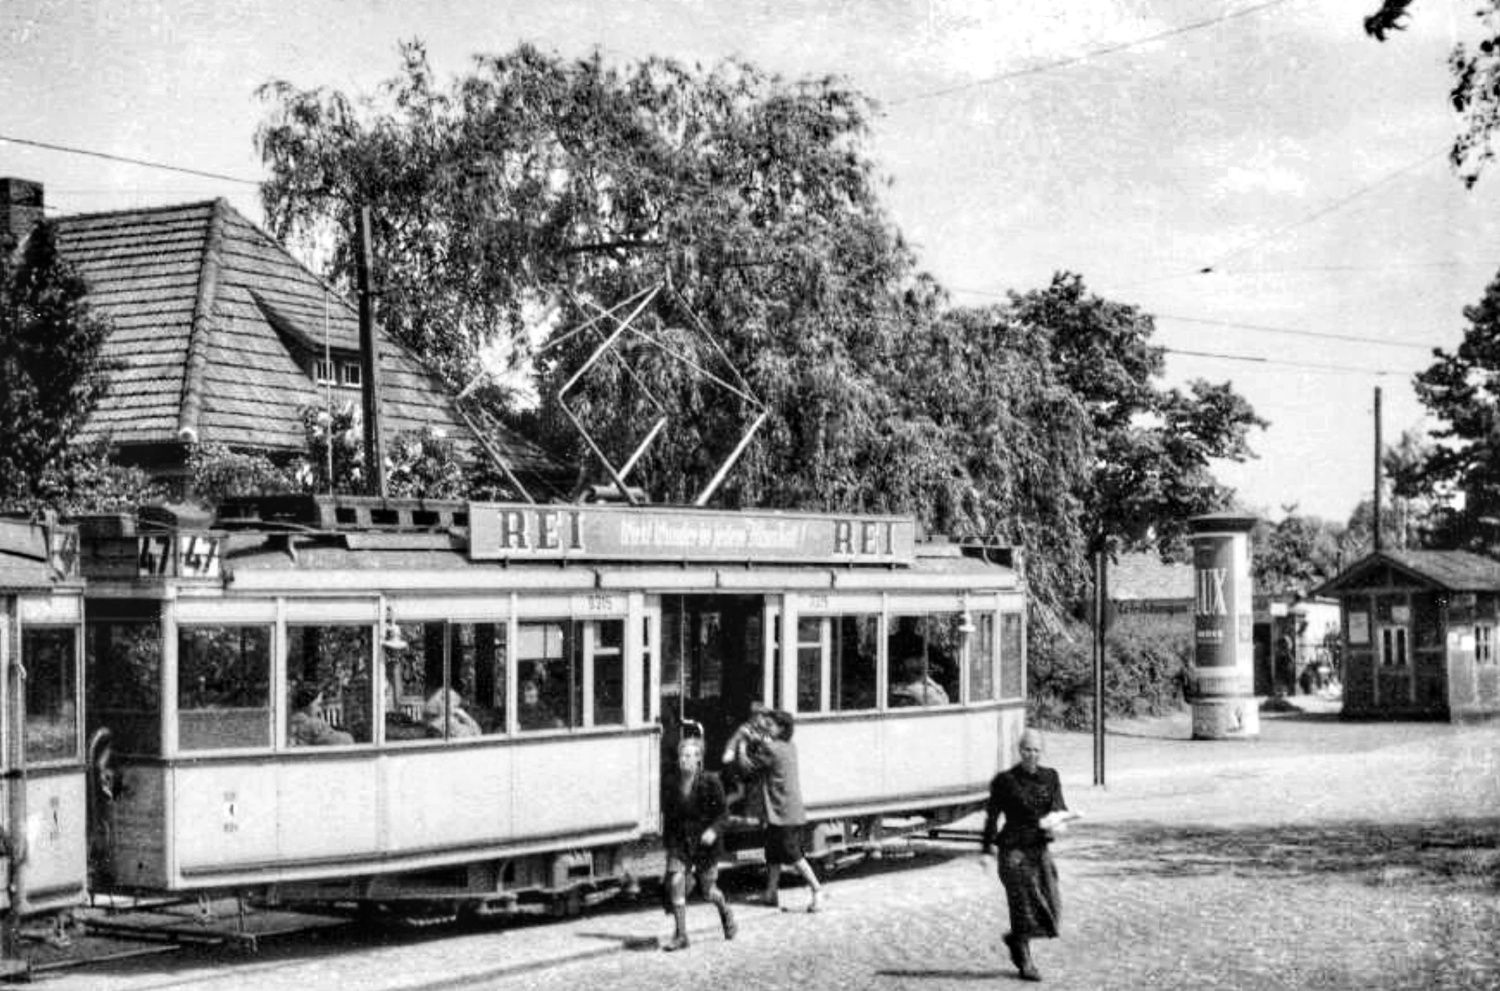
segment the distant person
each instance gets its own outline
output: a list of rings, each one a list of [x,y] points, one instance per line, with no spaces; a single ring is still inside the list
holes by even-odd
[[[806,909],[810,913],[819,911],[822,904],[822,887],[802,848],[802,833],[807,820],[800,788],[797,750],[792,741],[794,722],[790,712],[771,710],[756,715],[761,737],[750,742],[747,756],[749,764],[757,772],[765,814],[765,856],[767,867],[766,887],[759,902],[777,907],[782,866],[792,866],[809,885],[810,899]]]
[[[924,658],[918,655],[910,655],[903,659],[901,666],[901,680],[891,687],[891,705],[898,707],[947,705],[950,701],[949,696],[943,687],[930,677]]]
[[[293,696],[294,710],[288,720],[288,739],[291,746],[330,746],[349,745],[354,742],[351,734],[334,728],[329,725],[324,713],[322,692],[317,686],[307,684],[296,687]]]
[[[722,891],[717,887],[718,865],[724,854],[723,833],[728,812],[724,789],[718,775],[703,769],[704,745],[701,737],[685,737],[680,741],[675,781],[665,790],[663,814],[667,880],[671,911],[674,919],[674,935],[662,948],[667,952],[689,947],[686,920],[686,900],[694,886],[717,909],[725,940],[735,939],[737,927],[732,911]]]
[[[464,709],[462,696],[457,691],[450,689],[439,689],[428,698],[423,706],[424,722],[428,736],[451,739],[472,737],[482,735],[481,728],[471,715]]]
[[[1011,928],[1004,938],[1012,961],[1024,980],[1042,980],[1029,952],[1032,938],[1057,938],[1061,911],[1061,900],[1056,869],[1048,848],[1054,834],[1049,814],[1067,812],[1057,771],[1039,764],[1044,749],[1041,734],[1028,728],[1020,737],[1020,762],[992,779],[984,824],[981,857],[987,871],[992,850],[998,844],[998,874],[1006,893]],[[1003,817],[1005,825],[996,833],[997,820]]]
[[[518,706],[518,722],[522,730],[533,730],[563,728],[563,722],[554,714],[541,695],[540,687],[536,681],[528,679],[521,684]]]

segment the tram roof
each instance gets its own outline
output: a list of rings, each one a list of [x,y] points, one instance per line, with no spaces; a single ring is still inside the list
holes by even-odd
[[[739,561],[628,562],[590,560],[497,562],[469,557],[463,533],[286,535],[241,533],[230,535],[223,555],[224,577],[230,587],[242,591],[324,592],[333,590],[520,591],[654,590],[688,592],[728,592],[778,589],[870,591],[1012,590],[1022,587],[1017,569],[975,557],[956,544],[920,545],[909,563],[877,565]]]

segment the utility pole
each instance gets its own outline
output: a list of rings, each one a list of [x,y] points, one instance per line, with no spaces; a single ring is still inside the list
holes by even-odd
[[[367,492],[384,498],[387,494],[381,421],[381,392],[379,376],[380,368],[375,330],[374,296],[371,284],[372,255],[370,210],[367,206],[360,208],[356,228],[356,248],[361,370],[362,382],[364,451],[367,470]]]
[[[1105,642],[1108,624],[1107,571],[1107,542],[1102,538],[1097,542],[1094,557],[1094,582],[1095,592],[1093,614],[1094,639],[1093,650],[1093,682],[1094,786],[1105,786],[1105,663],[1106,649]]]
[[[1372,533],[1372,550],[1378,554],[1382,549],[1382,490],[1383,484],[1382,447],[1382,391],[1377,385],[1374,389],[1374,462],[1373,466],[1374,484]]]

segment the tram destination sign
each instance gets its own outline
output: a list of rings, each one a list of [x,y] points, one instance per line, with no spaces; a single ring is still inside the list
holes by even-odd
[[[583,559],[626,561],[729,561],[740,562],[905,564],[914,559],[915,522],[907,517],[741,511],[722,511],[613,506],[573,506],[473,503],[469,505],[469,555],[474,560],[538,560]]]

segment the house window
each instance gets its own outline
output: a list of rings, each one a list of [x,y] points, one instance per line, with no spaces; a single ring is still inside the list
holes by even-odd
[[[332,384],[334,381],[334,367],[332,362],[324,359],[316,359],[314,363],[314,380],[320,384]]]
[[[1408,663],[1408,650],[1407,629],[1403,626],[1387,626],[1380,629],[1380,645],[1381,665],[1391,667],[1405,667]]]
[[[1475,629],[1475,663],[1480,664],[1495,664],[1495,655],[1493,645],[1494,626],[1487,624],[1476,624]]]
[[[339,364],[340,383],[346,386],[359,387],[362,382],[361,366],[356,362],[343,362]]]

